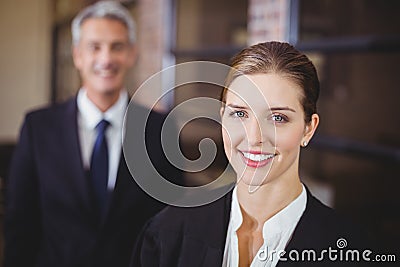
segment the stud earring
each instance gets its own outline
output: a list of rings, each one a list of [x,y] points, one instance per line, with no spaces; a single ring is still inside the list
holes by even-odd
[[[308,141],[304,141],[303,143],[303,147],[306,147],[308,143],[306,142]]]

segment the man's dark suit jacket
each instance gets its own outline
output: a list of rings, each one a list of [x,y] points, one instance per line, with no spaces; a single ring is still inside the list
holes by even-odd
[[[90,181],[82,163],[77,125],[77,109],[76,98],[62,104],[29,113],[26,117],[21,131],[20,140],[15,150],[6,187],[5,236],[5,267],[17,267],[38,266],[42,267],[103,266],[128,267],[134,244],[138,234],[146,221],[164,206],[164,205],[150,197],[140,189],[130,175],[123,156],[121,158],[115,188],[110,201],[108,212],[104,219],[99,219]],[[174,180],[174,175],[181,175],[167,165],[160,149],[159,133],[164,116],[153,111],[146,131],[147,137],[146,142],[151,145],[152,160],[165,174]],[[144,107],[143,114],[147,114]]]
[[[167,267],[201,267],[218,267],[222,265],[225,244],[230,215],[232,195],[232,190],[225,196],[214,202],[204,206],[193,208],[187,208],[167,207],[148,222],[142,232],[135,249],[130,267],[148,267],[152,266]],[[292,250],[302,251],[309,249],[313,249],[318,252],[329,248],[338,249],[336,242],[340,238],[345,238],[348,243],[348,248],[358,248],[362,246],[359,231],[342,219],[331,209],[324,205],[307,191],[307,203],[306,208],[285,250],[288,261],[280,261],[277,266],[347,266],[349,262],[330,262],[327,254],[324,261],[311,262],[307,261],[299,262],[292,262],[289,258],[294,258],[295,254],[289,257],[288,253]],[[350,262],[352,266],[365,266],[359,262]]]

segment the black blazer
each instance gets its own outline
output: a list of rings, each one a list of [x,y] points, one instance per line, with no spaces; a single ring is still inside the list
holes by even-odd
[[[133,247],[138,234],[146,221],[165,206],[150,197],[140,189],[131,177],[122,154],[115,187],[107,214],[102,221],[97,214],[97,208],[88,176],[82,164],[77,125],[77,110],[76,97],[65,103],[29,113],[26,117],[21,131],[19,143],[15,149],[8,179],[6,184],[5,235],[5,267],[34,266],[46,267],[97,266],[128,266]],[[155,164],[171,177],[182,175],[166,165],[160,146],[158,135],[164,116],[153,112],[147,130],[148,143],[152,144],[152,159]],[[143,115],[147,111],[143,107]]]
[[[166,267],[188,266],[193,267],[216,267],[222,265],[226,235],[230,217],[232,190],[227,195],[214,202],[204,206],[192,208],[167,207],[148,222],[142,232],[134,251],[131,266],[136,267],[140,266],[145,267],[155,266]],[[348,244],[348,248],[362,248],[362,239],[359,235],[358,230],[342,219],[331,209],[324,205],[307,191],[307,206],[285,250],[288,253],[292,250],[302,251],[311,248],[317,251],[321,251],[329,248],[338,249],[336,243],[339,238],[345,238]],[[347,262],[332,262],[328,261],[310,262],[291,262],[288,254],[286,255],[287,261],[280,261],[277,266],[347,266]],[[351,266],[365,266],[357,261]]]

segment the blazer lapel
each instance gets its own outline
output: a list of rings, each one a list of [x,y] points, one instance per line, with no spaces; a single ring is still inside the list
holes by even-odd
[[[104,226],[106,222],[109,217],[111,212],[113,212],[115,208],[122,208],[120,207],[116,207],[116,203],[121,202],[119,199],[125,195],[125,191],[128,190],[129,186],[126,182],[126,178],[129,173],[126,166],[125,161],[123,157],[123,153],[121,152],[119,164],[114,190],[112,190],[109,194],[109,199],[107,204],[106,213],[105,211],[104,216],[101,220],[101,225]]]
[[[324,244],[324,237],[315,235],[315,233],[323,233],[325,229],[322,229],[323,225],[315,218],[321,213],[317,206],[317,201],[306,187],[307,193],[307,201],[306,208],[296,227],[292,237],[290,241],[287,246],[286,250],[289,251],[292,249],[306,249],[310,247],[319,248],[319,244]]]
[[[209,246],[204,257],[203,266],[221,266],[223,262],[226,238],[229,224],[231,212],[232,194],[233,190],[230,190],[221,200],[221,207],[219,208],[219,212],[215,213],[214,215],[217,221],[215,229],[216,231],[212,231],[208,232],[209,240]],[[235,184],[230,184],[225,187],[233,188]],[[215,248],[219,248],[216,252]],[[206,226],[209,227],[209,225]]]
[[[191,214],[186,227],[190,229],[187,231],[190,236],[187,240],[187,246],[182,246],[185,253],[181,253],[185,256],[180,259],[180,266],[187,266],[190,264],[193,266],[209,266],[207,267],[221,266],[223,259],[226,238],[230,217],[232,193],[231,189],[227,194],[218,200],[205,206],[194,208],[200,210],[192,215]],[[204,242],[193,242],[193,240],[201,240]],[[235,185],[228,185],[228,187],[232,187]],[[193,265],[194,261],[197,263]]]
[[[93,194],[88,175],[84,169],[82,159],[78,129],[78,125],[77,121],[78,111],[76,97],[66,103],[65,113],[62,119],[62,131],[64,143],[63,149],[67,159],[65,163],[68,164],[72,174],[73,174],[71,178],[76,185],[77,194],[86,212],[94,216],[90,216],[95,220],[96,208],[93,196]]]

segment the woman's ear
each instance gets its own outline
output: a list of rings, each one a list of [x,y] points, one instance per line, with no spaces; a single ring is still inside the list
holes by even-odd
[[[313,136],[319,124],[319,118],[318,114],[314,113],[311,117],[311,121],[307,124],[306,125],[304,135],[302,142],[302,146],[306,146],[309,143]]]

